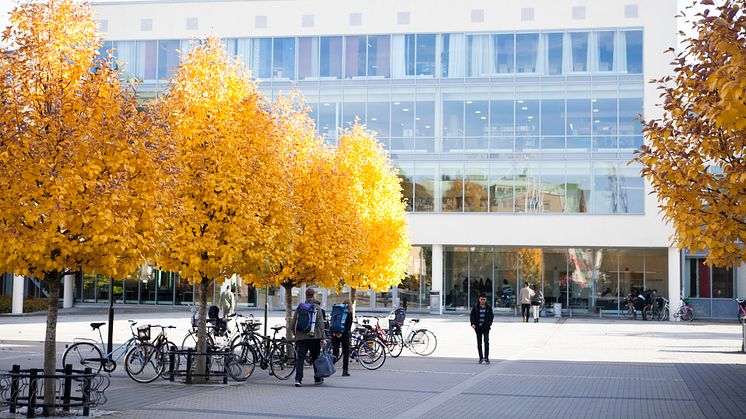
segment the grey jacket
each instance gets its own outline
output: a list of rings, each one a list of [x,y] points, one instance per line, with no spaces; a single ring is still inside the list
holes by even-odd
[[[323,311],[321,308],[321,303],[315,300],[309,299],[304,302],[308,304],[314,304],[316,315],[316,322],[313,336],[309,333],[301,333],[296,331],[297,318],[298,316],[297,309],[294,313],[290,324],[290,328],[294,341],[313,339],[320,339],[324,338],[324,316]]]

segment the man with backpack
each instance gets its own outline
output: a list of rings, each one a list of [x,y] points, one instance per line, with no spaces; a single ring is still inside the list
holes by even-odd
[[[315,289],[309,288],[305,290],[306,301],[298,305],[291,321],[290,327],[293,332],[296,349],[295,387],[302,387],[303,371],[306,354],[310,351],[311,359],[314,366],[314,375],[316,376],[316,368],[315,361],[319,356],[321,349],[321,341],[324,337],[324,316],[320,302],[315,299]],[[322,384],[324,379],[314,377],[314,384]]]
[[[334,358],[338,360],[340,345],[342,349],[343,369],[342,376],[350,376],[349,371],[349,357],[351,330],[353,320],[350,308],[350,304],[349,300],[344,300],[342,304],[335,304],[332,309],[330,328]]]

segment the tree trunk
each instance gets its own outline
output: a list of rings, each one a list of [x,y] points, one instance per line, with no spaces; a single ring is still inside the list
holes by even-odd
[[[199,304],[197,338],[197,342],[196,353],[204,353],[211,348],[207,348],[207,329],[206,325],[207,309],[207,295],[209,279],[202,277],[202,280],[198,287],[199,293]],[[198,356],[195,360],[195,370],[197,374],[204,374],[206,371],[206,365],[207,357],[203,356]],[[198,376],[192,381],[196,383],[205,383],[207,378]]]
[[[48,284],[48,302],[46,332],[44,351],[44,375],[54,375],[56,371],[56,329],[58,316],[59,284],[61,275],[56,272],[45,272],[45,279]],[[54,378],[44,378],[44,403],[51,407],[44,408],[44,415],[49,416],[54,412],[55,398],[56,394],[55,389],[56,384]]]
[[[292,291],[293,285],[285,283],[283,287],[285,291],[285,310],[286,332],[286,338],[290,340],[293,338],[294,332],[291,328],[291,321],[293,316],[292,297]]]
[[[351,288],[350,291],[350,308],[351,314],[353,318],[354,319],[356,315],[356,288]]]

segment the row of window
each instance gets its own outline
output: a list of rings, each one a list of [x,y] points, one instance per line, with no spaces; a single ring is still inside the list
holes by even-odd
[[[558,213],[633,214],[644,214],[644,184],[637,165],[631,165],[618,161],[596,161],[592,162],[576,161],[502,161],[480,162],[417,161],[413,162],[398,161],[398,167],[408,211],[417,212],[485,212],[508,213]]]
[[[456,78],[477,77],[496,77],[519,74],[533,75],[542,74],[551,76],[594,73],[642,73],[642,30],[587,30],[586,31],[517,33],[476,33],[365,35],[308,37],[232,38],[224,39],[227,53],[240,57],[256,76],[264,80],[389,79],[412,77]],[[164,80],[179,63],[179,51],[187,52],[193,43],[183,40],[153,40],[149,41],[108,41],[103,49],[114,48],[117,59],[126,64],[126,75],[143,80]]]

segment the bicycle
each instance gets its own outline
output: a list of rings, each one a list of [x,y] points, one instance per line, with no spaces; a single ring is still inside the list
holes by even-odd
[[[163,354],[159,349],[150,343],[150,326],[139,326],[135,332],[136,322],[129,320],[132,337],[109,352],[106,351],[100,327],[107,323],[101,322],[89,323],[93,330],[97,330],[99,334],[99,340],[80,338],[74,339],[74,343],[67,348],[63,355],[63,365],[72,364],[91,368],[96,374],[103,370],[109,373],[114,371],[120,358],[124,356],[125,369],[129,377],[139,383],[148,383],[157,379],[162,373],[164,366]]]
[[[668,319],[668,301],[664,298],[659,296],[650,304],[645,306],[643,310],[644,315],[643,318],[647,320],[655,320],[662,321]]]
[[[386,360],[386,348],[382,342],[377,338],[372,327],[368,325],[355,327],[350,336],[349,358],[360,364],[364,368],[370,370],[375,370],[383,366]],[[332,339],[328,339],[325,346],[325,350],[333,353]],[[335,363],[342,358],[341,354],[339,357],[335,358]]]
[[[177,350],[178,346],[167,338],[165,331],[165,329],[175,329],[175,326],[153,325],[146,325],[152,328],[160,328],[161,330],[156,337],[152,339],[150,343],[160,350],[164,357],[164,368],[161,375],[167,379],[169,370],[173,369],[174,371],[178,370],[180,362],[180,357],[178,356],[174,357],[174,364],[172,369],[168,364],[170,361],[169,352]]]
[[[683,321],[694,321],[694,313],[693,309],[690,304],[690,298],[686,298],[682,299],[679,306],[673,314],[674,318],[679,319]]]
[[[390,329],[390,333],[393,333],[397,340],[399,346],[408,348],[413,353],[423,356],[429,356],[434,352],[437,346],[437,338],[433,332],[425,328],[415,329],[414,326],[419,323],[419,319],[410,319],[406,325],[406,333],[399,327]]]
[[[376,338],[382,342],[389,355],[394,358],[396,358],[403,352],[403,346],[399,344],[399,340],[395,333],[390,332],[394,326],[390,320],[390,329],[385,329],[380,326],[380,322],[381,318],[374,316],[361,316],[364,317],[362,321],[364,325],[368,325],[369,321],[366,317],[372,318],[376,320],[376,323],[373,329]]]
[[[739,322],[743,324],[746,323],[746,300],[736,298],[735,301],[737,302],[738,306],[738,318]]]
[[[257,333],[261,323],[249,321],[242,323],[241,340],[232,345],[231,349],[236,357],[236,361],[243,367],[247,378],[252,374],[258,361],[260,368],[265,369],[270,368],[270,374],[281,380],[287,380],[295,371],[296,353],[294,345],[283,336],[278,338],[277,334],[286,326],[275,326],[270,328],[275,332],[272,337],[267,336]]]

